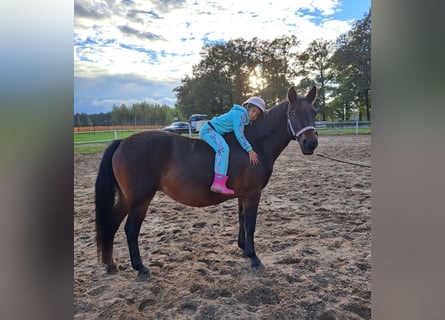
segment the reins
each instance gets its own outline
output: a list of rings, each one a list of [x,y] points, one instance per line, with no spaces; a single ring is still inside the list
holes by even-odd
[[[321,157],[329,159],[335,161],[348,164],[354,165],[358,166],[371,168],[371,166],[369,165],[361,164],[348,161],[344,160],[342,160],[334,158],[318,153],[316,155]]]

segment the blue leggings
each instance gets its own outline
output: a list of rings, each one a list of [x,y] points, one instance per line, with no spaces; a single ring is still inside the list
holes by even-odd
[[[214,172],[218,174],[227,175],[228,168],[229,154],[229,147],[223,137],[207,124],[201,128],[199,134],[200,138],[205,141],[214,149],[215,153],[215,157]]]

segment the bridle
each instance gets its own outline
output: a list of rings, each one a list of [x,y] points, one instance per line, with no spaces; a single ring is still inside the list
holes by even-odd
[[[303,128],[296,133],[292,125],[289,117],[287,118],[288,122],[289,128],[292,134],[293,138],[293,140],[298,140],[302,133],[303,133],[309,130],[314,130],[315,133],[317,133],[316,128],[313,126],[307,126]]]
[[[314,130],[314,133],[318,135],[316,128],[313,126],[307,126],[301,129],[297,132],[295,132],[295,130],[292,125],[289,115],[288,113],[287,116],[287,120],[289,128],[289,129],[291,132],[293,138],[291,139],[299,141],[299,137],[305,132],[309,130]],[[290,106],[290,103],[289,104]]]

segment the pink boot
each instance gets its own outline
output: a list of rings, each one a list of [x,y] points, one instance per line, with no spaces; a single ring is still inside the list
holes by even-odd
[[[220,174],[216,174],[215,172],[214,176],[214,180],[212,185],[210,188],[211,191],[214,192],[229,195],[233,195],[234,193],[234,191],[226,187],[226,182],[228,178],[228,176]]]

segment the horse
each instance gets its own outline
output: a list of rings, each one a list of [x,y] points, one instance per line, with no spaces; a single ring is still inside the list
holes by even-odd
[[[99,168],[95,184],[96,240],[98,257],[106,267],[106,272],[112,274],[119,270],[113,259],[113,244],[115,235],[123,219],[128,216],[124,228],[128,245],[132,268],[138,272],[138,278],[147,279],[150,275],[149,269],[142,262],[139,249],[138,240],[141,225],[146,216],[147,209],[156,192],[161,191],[174,200],[187,206],[200,207],[214,205],[237,197],[239,222],[238,245],[244,256],[250,258],[251,268],[260,269],[264,267],[254,249],[254,235],[260,198],[262,192],[272,174],[274,162],[291,140],[298,140],[303,155],[312,155],[318,144],[318,134],[315,127],[316,110],[313,105],[317,95],[317,90],[315,86],[304,96],[298,96],[295,87],[288,88],[286,100],[268,110],[264,116],[245,128],[245,135],[259,156],[260,164],[250,164],[248,155],[237,142],[233,133],[226,134],[225,138],[230,148],[227,186],[235,191],[235,195],[227,195],[211,192],[209,188],[213,180],[214,150],[203,140],[161,131],[143,131],[120,140],[114,140],[104,152]]]

